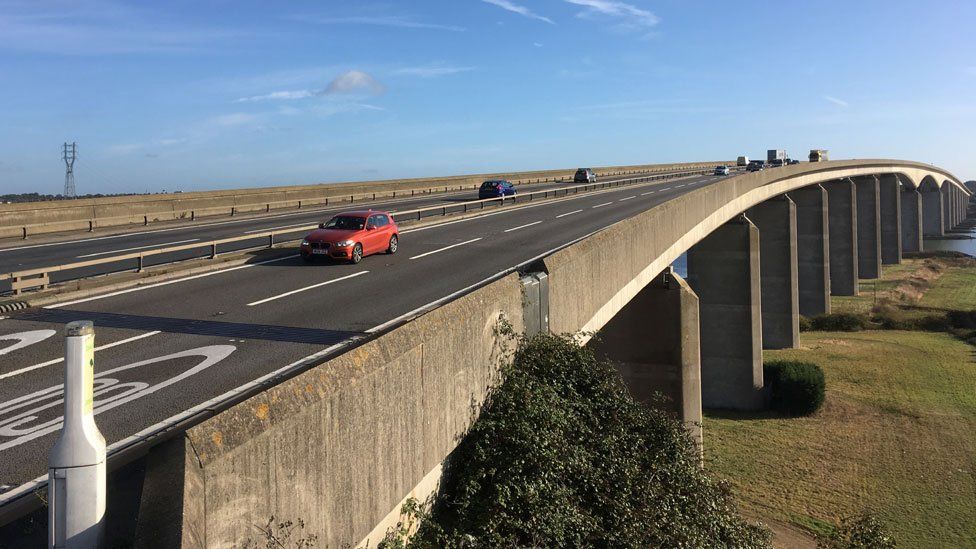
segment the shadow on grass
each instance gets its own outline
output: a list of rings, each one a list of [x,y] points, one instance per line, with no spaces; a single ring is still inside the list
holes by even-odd
[[[771,410],[746,411],[726,409],[706,409],[702,411],[705,418],[739,420],[756,420],[779,419],[789,419],[789,416],[785,416]]]

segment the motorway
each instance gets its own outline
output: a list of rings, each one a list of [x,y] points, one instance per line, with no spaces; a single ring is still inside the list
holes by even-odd
[[[314,364],[344,342],[374,332],[441,299],[464,290],[500,272],[646,210],[693,189],[723,181],[728,177],[697,176],[625,186],[494,210],[482,216],[448,220],[443,223],[402,229],[399,253],[367,257],[359,264],[305,264],[296,254],[164,282],[13,313],[0,320],[0,493],[45,474],[47,456],[59,428],[64,324],[74,320],[93,320],[96,327],[96,409],[98,425],[110,445],[279,369]],[[184,238],[149,234],[139,238]],[[275,220],[254,220],[271,226]],[[65,253],[53,245],[50,253]]]
[[[465,201],[477,200],[477,190],[468,189],[407,197],[393,198],[341,203],[330,207],[318,207],[233,219],[209,219],[186,224],[167,223],[162,227],[105,235],[82,233],[61,234],[38,243],[15,239],[0,240],[0,274],[61,264],[79,262],[173,246],[201,243],[201,248],[147,257],[145,265],[151,266],[205,256],[208,250],[204,243],[212,240],[311,225],[325,221],[334,214],[352,209],[384,209],[393,212],[453,204]],[[104,264],[70,273],[56,273],[52,275],[52,282],[62,281],[70,277],[87,277],[135,267],[134,259],[119,263]],[[256,237],[252,239],[222,245],[221,252],[259,247],[266,244],[267,237]],[[563,188],[576,184],[571,182],[524,184],[518,187],[521,193]],[[635,175],[600,177],[601,182],[618,181]],[[9,291],[9,281],[0,281],[0,293]],[[283,238],[298,238],[302,233],[294,233]]]

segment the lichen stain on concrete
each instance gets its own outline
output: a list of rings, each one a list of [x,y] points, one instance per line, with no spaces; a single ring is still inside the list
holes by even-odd
[[[256,417],[261,420],[265,420],[267,417],[270,410],[268,404],[262,403],[256,407],[255,412],[254,411]]]
[[[218,430],[211,435],[211,439],[214,444],[218,446],[222,446],[222,435]]]

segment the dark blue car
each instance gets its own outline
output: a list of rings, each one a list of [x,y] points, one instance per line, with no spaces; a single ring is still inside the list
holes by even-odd
[[[517,192],[514,186],[511,182],[504,180],[488,180],[483,183],[479,190],[479,199],[483,199],[496,198],[506,196],[514,196]]]

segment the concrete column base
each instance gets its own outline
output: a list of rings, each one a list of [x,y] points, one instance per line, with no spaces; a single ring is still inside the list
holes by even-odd
[[[878,178],[873,176],[855,178],[856,193],[858,256],[858,276],[862,279],[875,279],[880,278],[882,269],[881,244],[880,188]]]
[[[943,217],[943,196],[938,188],[926,188],[924,185],[919,191],[922,197],[923,213],[923,226],[924,236],[944,236]]]
[[[903,188],[901,195],[901,216],[902,250],[904,253],[919,252],[924,249],[922,234],[923,234],[922,225],[922,199],[920,193],[916,190]]]
[[[701,449],[702,431],[701,368],[699,334],[699,299],[687,283],[669,268],[641,290],[597,335],[589,344],[596,355],[612,362],[619,370],[632,396],[640,402],[661,407],[681,420]],[[664,402],[655,399],[655,392],[667,397]]]
[[[704,407],[746,410],[756,410],[764,408],[762,360],[762,339],[759,231],[746,216],[740,215],[714,231],[690,249],[688,253],[688,282],[699,298],[702,389],[702,399]]]
[[[796,206],[798,269],[797,273],[799,304],[799,314],[810,317],[830,313],[830,274],[828,220],[828,201],[826,189],[819,185],[814,185],[790,192],[789,196]]]
[[[837,180],[828,182],[823,185],[828,194],[828,209],[829,221],[828,225],[829,241],[830,287],[831,295],[858,295],[859,291],[858,282],[859,274],[858,270],[857,201],[854,184],[849,180]]]
[[[795,348],[799,346],[799,309],[796,206],[788,196],[782,195],[765,201],[749,209],[746,214],[760,231],[761,294],[762,316],[762,344],[764,349]]]
[[[893,174],[884,174],[879,177],[880,204],[881,260],[882,264],[897,264],[901,262],[902,254],[902,240],[901,187],[898,177]]]

